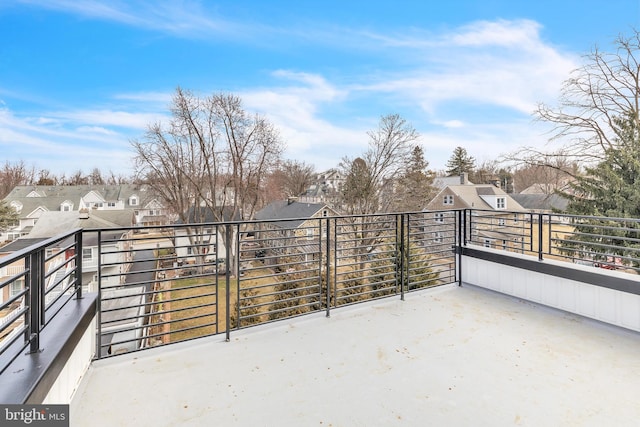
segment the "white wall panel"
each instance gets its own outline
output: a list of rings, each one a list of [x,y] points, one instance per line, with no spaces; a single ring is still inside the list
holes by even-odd
[[[510,266],[469,257],[463,256],[462,278],[464,282],[496,291],[615,325],[638,331],[640,331],[640,296],[585,283]],[[626,273],[618,272],[610,272],[606,274],[619,275],[629,280],[636,280],[640,289],[640,278]],[[561,263],[565,267],[575,268],[579,270],[594,268],[565,263]],[[517,257],[523,255],[513,255]]]

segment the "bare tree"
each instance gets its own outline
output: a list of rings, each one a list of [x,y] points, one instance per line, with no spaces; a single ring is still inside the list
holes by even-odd
[[[105,181],[100,170],[98,168],[94,168],[87,177],[89,184],[94,185],[104,185]]]
[[[35,184],[38,185],[56,185],[58,181],[58,180],[55,175],[50,172],[50,171],[46,169],[43,169],[38,172],[38,178]],[[64,179],[63,178],[62,183],[64,183]]]
[[[251,219],[260,203],[263,182],[271,167],[278,162],[282,152],[282,145],[278,132],[265,118],[247,113],[243,108],[239,97],[228,94],[216,94],[206,97],[199,97],[188,91],[177,88],[172,101],[170,122],[166,124],[158,123],[150,125],[144,137],[131,142],[135,152],[136,173],[145,180],[164,202],[184,223],[201,222],[204,218],[197,217],[198,213],[209,211],[215,221],[242,219]],[[224,241],[235,257],[235,228],[231,227],[231,238]],[[190,211],[197,215],[193,219],[188,216]],[[232,258],[228,265],[235,265]]]
[[[367,132],[370,140],[368,149],[363,156],[355,159],[344,158],[341,165],[344,176],[346,177],[341,204],[342,209],[351,214],[362,214],[384,212],[388,211],[393,200],[382,197],[385,184],[396,179],[405,171],[413,149],[413,144],[419,137],[419,133],[404,119],[396,114],[381,117],[378,129]]]
[[[7,160],[0,171],[0,199],[6,197],[12,190],[14,188],[19,185],[28,185],[33,183],[35,172],[34,168],[28,169],[23,161],[12,163]]]
[[[363,156],[352,160],[345,158],[341,164],[345,181],[342,191],[341,208],[348,214],[358,215],[391,212],[394,197],[386,197],[385,186],[394,185],[397,179],[406,171],[413,148],[413,144],[419,137],[418,132],[404,119],[396,114],[381,117],[378,128],[368,133],[370,140],[368,149]],[[380,233],[379,218],[368,216],[352,217],[350,226],[359,240],[355,246],[354,256],[364,266],[368,253],[374,248],[374,243],[378,241]]]
[[[312,184],[315,172],[314,166],[301,161],[291,160],[285,160],[278,169],[280,173],[282,181],[282,192],[287,196],[297,196],[305,192],[311,184]]]
[[[559,104],[553,107],[541,103],[535,112],[536,119],[553,124],[553,129],[550,140],[559,140],[567,142],[562,153],[573,161],[578,160],[590,162],[603,159],[607,150],[616,148],[626,138],[619,134],[619,127],[615,126],[615,118],[631,118],[636,124],[640,124],[640,64],[639,60],[640,46],[640,33],[634,29],[632,35],[628,37],[620,35],[615,41],[617,48],[613,53],[603,52],[596,48],[585,56],[585,65],[573,71],[570,78],[566,80],[560,95]],[[538,158],[545,153],[535,148],[529,147],[520,152],[519,156],[525,160]]]
[[[516,192],[521,192],[532,186],[534,192],[546,194],[551,194],[558,190],[566,190],[569,183],[579,172],[577,163],[571,162],[567,156],[564,156],[559,153],[553,153],[551,154],[540,154],[521,165],[513,172],[514,184],[514,188]]]

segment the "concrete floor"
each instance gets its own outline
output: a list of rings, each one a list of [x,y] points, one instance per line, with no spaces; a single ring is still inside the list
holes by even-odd
[[[236,332],[228,344],[218,336],[93,362],[71,404],[71,426],[80,426],[525,426],[634,426],[640,424],[640,335],[474,287],[451,285],[407,295],[406,300],[388,299],[333,311],[330,319],[319,314]]]

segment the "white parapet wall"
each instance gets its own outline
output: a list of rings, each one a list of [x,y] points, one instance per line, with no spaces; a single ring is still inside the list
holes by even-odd
[[[462,255],[462,281],[480,287],[488,289],[604,322],[636,331],[640,331],[640,295],[561,277],[515,266]],[[614,271],[551,260],[538,261],[533,257],[486,248],[474,247],[474,249],[540,263],[574,270],[583,273],[592,273],[597,277],[607,276],[637,283],[640,290],[640,276],[620,271]]]
[[[96,325],[96,318],[94,317],[91,321],[87,329],[75,347],[71,355],[42,403],[47,404],[69,404],[83,377],[89,367],[95,353]]]

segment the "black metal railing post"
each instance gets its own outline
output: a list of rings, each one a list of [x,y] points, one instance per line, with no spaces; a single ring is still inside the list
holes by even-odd
[[[78,231],[75,235],[75,291],[77,300],[82,298],[82,274],[83,270],[82,261],[83,239],[83,231]],[[100,259],[100,252],[98,252],[98,256]],[[101,263],[98,261],[99,265]]]
[[[538,260],[541,261],[543,260],[543,217],[542,213],[538,213]]]
[[[226,341],[230,342],[230,319],[231,321],[230,310],[231,306],[230,301],[230,294],[231,290],[230,279],[231,279],[230,270],[232,268],[231,261],[231,250],[230,246],[231,242],[231,224],[227,224],[225,227],[225,234],[226,236],[225,241],[226,245],[225,246],[226,266],[225,270],[226,292],[225,298],[226,312],[225,326],[226,331],[225,332]],[[238,312],[236,318],[239,327],[240,319],[240,315],[239,310],[240,304],[238,299]],[[238,279],[237,282],[237,289],[238,297],[239,299],[239,288],[240,284]],[[239,267],[237,270],[237,280],[239,277]]]
[[[98,280],[97,287],[96,312],[96,351],[95,358],[102,358],[102,344],[101,340],[102,334],[102,270],[102,231],[97,231],[97,282]],[[81,265],[83,261],[82,252],[76,252],[76,264]]]
[[[27,280],[29,291],[28,327],[25,331],[26,337],[29,343],[29,353],[36,353],[40,351],[40,329],[43,322],[44,308],[44,271],[42,263],[43,247],[31,253],[26,260],[28,269]]]
[[[463,241],[466,245],[466,210],[458,210],[456,215],[454,219],[454,223],[457,222],[457,239],[455,247],[457,264],[455,270],[457,273],[457,277],[458,285],[461,286],[462,284],[462,251]]]
[[[330,253],[331,230],[331,222],[330,218],[326,218],[326,248],[325,261],[326,265],[325,270],[325,275],[326,309],[326,317],[330,317],[331,293],[330,279],[331,275],[331,257]]]
[[[401,301],[405,299],[405,284],[404,258],[405,252],[404,241],[405,237],[404,234],[404,230],[405,216],[402,214],[396,216],[396,251],[397,255],[396,258],[396,277],[398,277],[398,269],[399,271],[399,279],[401,294]]]

